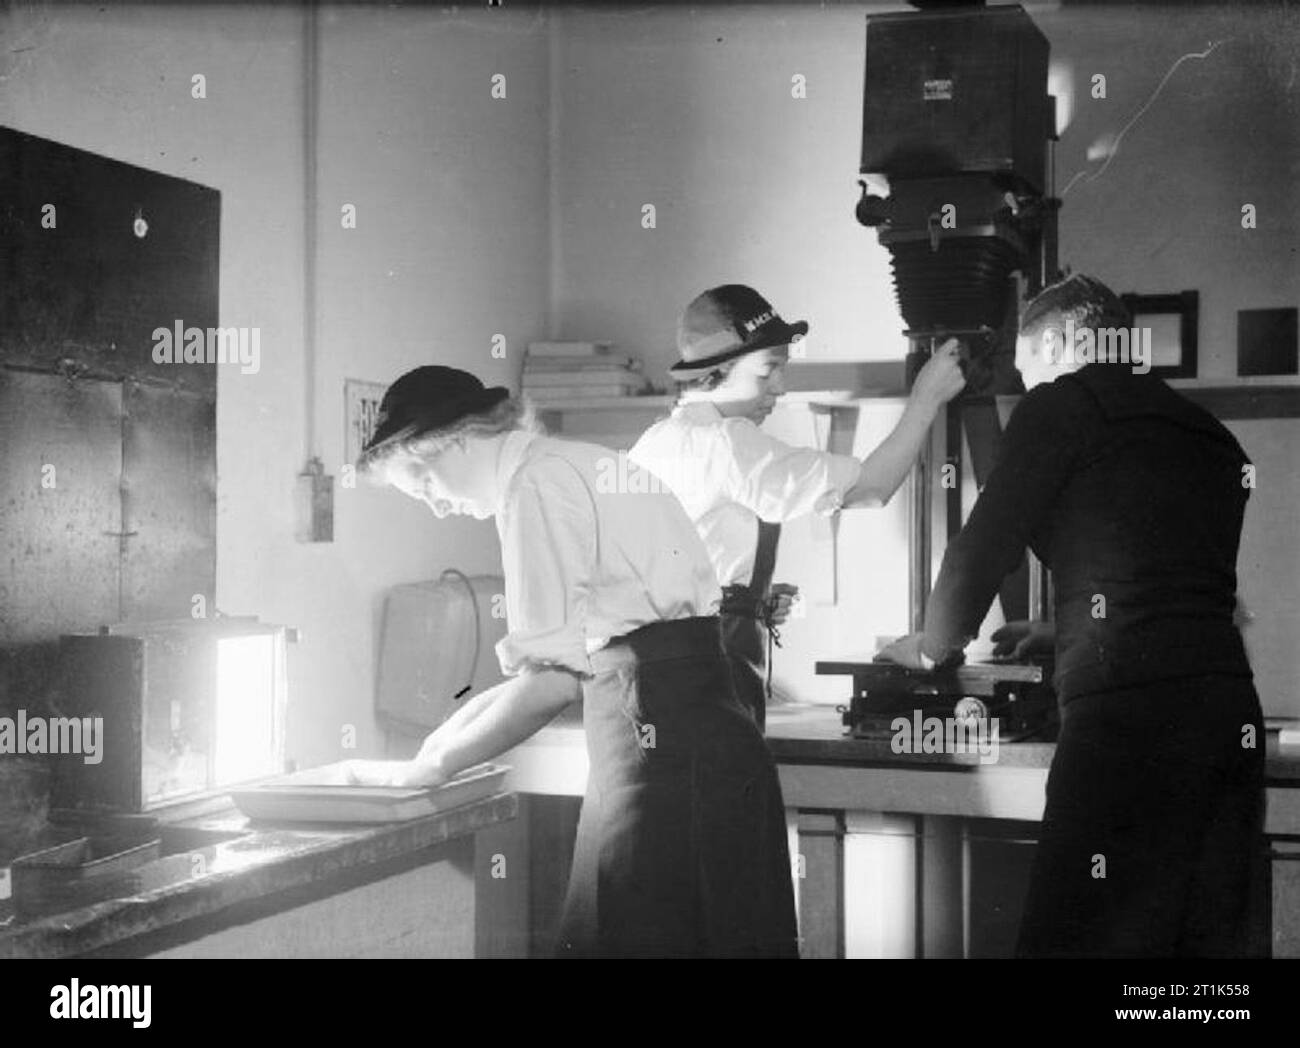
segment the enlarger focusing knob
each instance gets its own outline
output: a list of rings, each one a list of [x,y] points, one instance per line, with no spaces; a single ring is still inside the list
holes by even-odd
[[[974,697],[964,697],[955,704],[954,711],[954,719],[960,722],[969,721],[982,721],[988,717],[988,709],[983,701]]]

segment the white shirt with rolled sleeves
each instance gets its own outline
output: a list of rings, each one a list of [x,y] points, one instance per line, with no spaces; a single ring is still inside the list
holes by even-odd
[[[837,511],[858,480],[861,466],[857,458],[787,444],[767,434],[748,418],[723,416],[711,402],[695,401],[678,405],[668,417],[648,428],[629,453],[630,460],[657,475],[677,495],[699,532],[721,585],[748,584],[753,573],[759,520],[780,524],[810,513],[829,515]]]
[[[497,528],[501,541],[508,633],[495,648],[504,674],[513,675],[538,667],[564,667],[580,674],[591,674],[589,655],[616,637],[653,622],[717,614],[721,592],[701,540],[675,497],[651,484],[618,484],[618,453],[601,446],[515,431],[506,438],[498,464]]]

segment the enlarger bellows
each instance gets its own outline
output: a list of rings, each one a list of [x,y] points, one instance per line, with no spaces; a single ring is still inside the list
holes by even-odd
[[[996,330],[1003,322],[1014,271],[1023,264],[1023,252],[1011,243],[994,237],[954,237],[941,240],[938,250],[932,250],[929,242],[914,240],[889,244],[898,306],[908,328],[914,331],[960,331],[983,327]]]

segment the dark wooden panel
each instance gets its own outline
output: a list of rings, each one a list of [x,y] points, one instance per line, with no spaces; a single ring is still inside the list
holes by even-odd
[[[0,127],[0,359],[49,369],[65,358],[99,376],[160,379],[215,396],[216,364],[156,365],[152,358],[154,328],[173,328],[177,320],[204,329],[217,325],[220,196],[215,190],[9,129]],[[46,205],[54,206],[54,228],[43,225]],[[134,226],[137,214],[147,222],[147,233],[139,237]]]
[[[121,618],[124,622],[190,618],[194,595],[203,595],[208,617],[214,609],[216,484],[215,467],[215,403],[206,397],[127,382],[122,431],[122,517],[124,524]]]
[[[842,813],[801,812],[798,816],[799,855],[796,860],[802,871],[799,887],[799,915],[800,957],[806,959],[835,959],[844,957],[844,830]]]
[[[0,644],[54,639],[62,632],[93,627],[117,619],[119,602],[118,533],[121,529],[121,385],[84,379],[72,383],[60,376],[0,369],[0,550]],[[52,467],[53,488],[41,485],[46,466]]]
[[[0,641],[49,640],[58,633],[121,620],[188,616],[195,593],[213,599],[215,568],[215,364],[155,364],[154,328],[217,327],[219,193],[206,187],[0,127],[0,357],[16,408],[4,411],[3,446],[19,449],[1,468],[0,549],[13,582],[0,592]],[[58,469],[57,497],[37,498],[40,466],[50,461]]]

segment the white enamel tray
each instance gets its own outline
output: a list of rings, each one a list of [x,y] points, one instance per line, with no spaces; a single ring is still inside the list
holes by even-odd
[[[475,802],[500,792],[508,768],[485,763],[468,769],[442,785],[430,788],[417,788],[347,785],[346,768],[359,763],[375,768],[389,762],[359,762],[345,761],[286,775],[255,785],[231,791],[230,795],[238,808],[252,820],[280,822],[345,823],[388,823],[424,817]]]

